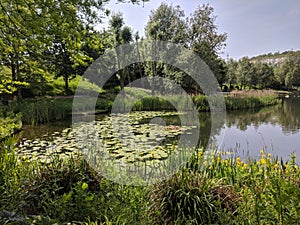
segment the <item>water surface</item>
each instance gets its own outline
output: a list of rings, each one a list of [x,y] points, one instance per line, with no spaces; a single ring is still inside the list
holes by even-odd
[[[216,130],[211,130],[210,113],[199,113],[200,127],[200,145],[206,145],[211,132],[211,136],[214,146],[223,151],[231,151],[235,152],[242,157],[247,157],[248,155],[252,157],[258,157],[261,149],[276,156],[281,157],[285,160],[289,159],[293,152],[300,158],[300,98],[294,97],[283,100],[282,104],[270,107],[266,107],[258,109],[229,112],[226,115],[226,122],[219,123]],[[72,120],[70,118],[63,121],[55,122],[49,124],[45,124],[32,127],[30,126],[24,126],[24,128],[19,134],[20,139],[24,138],[31,139],[50,139],[53,133],[57,134],[66,128],[72,127]],[[167,122],[169,124],[180,125],[180,121],[170,117]],[[97,120],[103,118],[105,115],[96,116]]]

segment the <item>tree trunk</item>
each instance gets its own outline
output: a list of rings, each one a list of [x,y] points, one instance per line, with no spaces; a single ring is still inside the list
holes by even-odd
[[[16,72],[17,80],[20,81],[20,75],[19,64],[17,61],[16,66]],[[22,98],[21,87],[18,87],[17,91],[18,95],[18,99],[21,99]]]
[[[65,94],[68,95],[69,93],[69,80],[67,76],[64,76],[65,86]]]
[[[155,94],[155,85],[156,71],[156,62],[152,62],[152,84],[151,84],[152,86],[151,91],[151,95],[154,96]]]
[[[13,63],[11,63],[12,77],[12,81],[16,81],[17,80],[16,71],[16,65]]]

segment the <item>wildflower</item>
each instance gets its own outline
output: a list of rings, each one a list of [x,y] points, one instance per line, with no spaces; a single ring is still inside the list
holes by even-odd
[[[202,158],[201,157],[203,153],[203,151],[199,151],[198,154],[198,158]]]
[[[276,162],[273,166],[273,168],[278,168],[279,166],[279,162]]]
[[[239,166],[241,165],[241,162],[239,157],[237,157],[236,160],[236,165]]]
[[[266,165],[266,160],[263,158],[260,159],[260,164],[262,165]]]
[[[225,158],[224,162],[227,167],[229,163],[227,158],[226,160]]]
[[[264,154],[264,150],[260,150],[260,154],[263,155]]]

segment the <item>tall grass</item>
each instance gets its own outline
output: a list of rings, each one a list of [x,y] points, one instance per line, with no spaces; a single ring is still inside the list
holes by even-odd
[[[277,96],[271,95],[270,96],[250,97],[225,97],[225,102],[227,111],[228,110],[234,110],[247,109],[256,108],[260,107],[267,106],[275,105],[281,102],[281,99],[278,99]]]
[[[146,217],[144,203],[145,203],[146,187],[134,187],[116,184],[104,178],[86,163],[84,159],[79,156],[67,158],[53,156],[50,163],[44,163],[40,161],[31,161],[24,158],[19,158],[15,150],[16,140],[11,138],[0,144],[0,224],[8,224],[12,223],[17,224],[65,224],[73,222],[77,224],[144,224]]]
[[[150,214],[152,219],[155,224],[283,224],[298,224],[300,217],[300,212],[299,203],[300,193],[299,189],[300,185],[300,170],[294,155],[289,162],[284,162],[275,158],[261,150],[261,156],[258,160],[248,159],[247,163],[238,157],[236,158],[225,156],[220,153],[213,154],[208,157],[200,150],[189,164],[187,169],[178,173],[170,179],[154,187],[151,196]]]
[[[51,99],[41,98],[39,99],[29,99],[21,100],[14,102],[9,105],[9,110],[15,113],[21,113],[22,117],[22,121],[27,124],[35,125],[35,124],[51,122],[52,121],[61,120],[65,118],[72,113],[72,99]]]
[[[175,108],[185,110],[196,108],[200,112],[206,112],[210,111],[209,101],[207,97],[203,95],[192,96],[192,99],[195,106],[191,106],[187,99],[181,96],[173,96],[151,97],[146,97],[136,102],[136,103],[133,109],[137,111],[144,110],[174,110]],[[269,95],[265,96],[257,96],[237,97],[233,97],[225,96],[224,98],[226,109],[230,110],[249,109],[254,108],[273,105],[277,104],[282,101],[274,95]],[[215,101],[212,97],[210,101]],[[122,103],[126,105],[126,100]],[[216,97],[215,100],[219,100]],[[174,105],[171,104],[173,101]],[[213,103],[216,104],[216,102]]]
[[[44,164],[40,162],[19,161],[14,150],[15,141],[10,139],[0,145],[0,223],[14,219],[13,215],[41,214],[40,224],[53,223],[66,223],[72,221],[80,221],[85,224],[189,224],[297,224],[300,219],[300,209],[299,205],[300,193],[300,171],[294,155],[289,162],[284,162],[262,151],[260,159],[243,161],[239,158],[229,158],[219,153],[213,154],[210,158],[204,157],[205,153],[199,150],[188,166],[169,179],[147,189],[142,187],[133,187],[115,184],[105,179],[86,164],[83,159],[72,158],[66,161],[54,158],[52,164]],[[37,220],[23,216],[17,219],[22,218],[23,222]],[[234,98],[242,104],[245,98]],[[202,96],[199,101],[206,101]]]
[[[300,169],[293,154],[290,161],[284,162],[262,151],[259,160],[247,159],[247,162],[239,158],[217,152],[209,155],[199,149],[185,167],[169,178],[149,187],[135,187],[117,184],[106,179],[100,174],[93,170],[80,156],[65,158],[52,156],[50,163],[20,159],[15,151],[16,141],[11,138],[0,144],[0,223],[29,224],[98,224],[256,224],[298,224],[300,217],[299,201],[300,197]]]

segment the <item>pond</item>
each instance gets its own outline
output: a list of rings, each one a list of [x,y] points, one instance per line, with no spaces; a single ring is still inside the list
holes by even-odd
[[[257,158],[260,154],[260,150],[264,150],[266,152],[283,159],[286,160],[291,158],[292,153],[299,157],[300,155],[300,97],[291,97],[283,100],[282,104],[275,106],[249,111],[228,112],[226,118],[226,123],[215,132],[213,136],[214,142],[219,148],[225,151],[233,151],[243,157],[251,156]]]
[[[213,145],[220,150],[233,152],[242,157],[259,157],[261,149],[275,156],[281,157],[285,160],[289,159],[293,152],[300,157],[300,98],[295,97],[291,97],[283,100],[282,104],[270,107],[252,110],[243,111],[227,112],[226,117],[226,123],[220,123],[215,130],[211,130],[211,121],[210,113],[199,113],[200,129],[200,145],[207,144],[210,133]],[[41,151],[51,153],[51,147],[63,144],[68,146],[68,148],[59,148],[59,152],[72,152],[75,147],[72,138],[67,135],[72,135],[72,121],[70,117],[68,120],[30,127],[31,126],[25,126],[18,136],[20,140],[20,151],[30,151],[30,154],[35,151]],[[141,142],[158,139],[163,147],[170,147],[178,142],[178,136],[183,132],[187,132],[187,134],[195,133],[195,127],[190,127],[180,128],[180,121],[178,115],[170,113],[145,114],[136,112],[136,115],[140,114],[140,120],[133,123],[132,131]],[[102,126],[108,128],[105,121],[110,117],[107,115],[96,115],[96,121],[99,121],[99,131],[105,131]],[[126,145],[124,153],[115,151],[116,157],[127,157],[128,160],[133,159],[127,153],[132,152],[130,145]],[[121,144],[113,139],[106,139],[105,145],[109,146],[111,153],[115,147],[119,149]],[[154,156],[158,159],[167,157],[167,151],[164,152],[157,148],[158,153]],[[152,118],[161,116],[163,120],[154,121],[159,127],[150,127],[146,124],[151,124]],[[145,135],[141,135],[148,129],[153,130],[155,134]],[[148,152],[145,152],[140,159],[141,160],[146,158],[153,159],[153,157],[149,157]],[[106,131],[108,138],[112,138],[111,134]],[[166,133],[159,133],[163,128]]]

